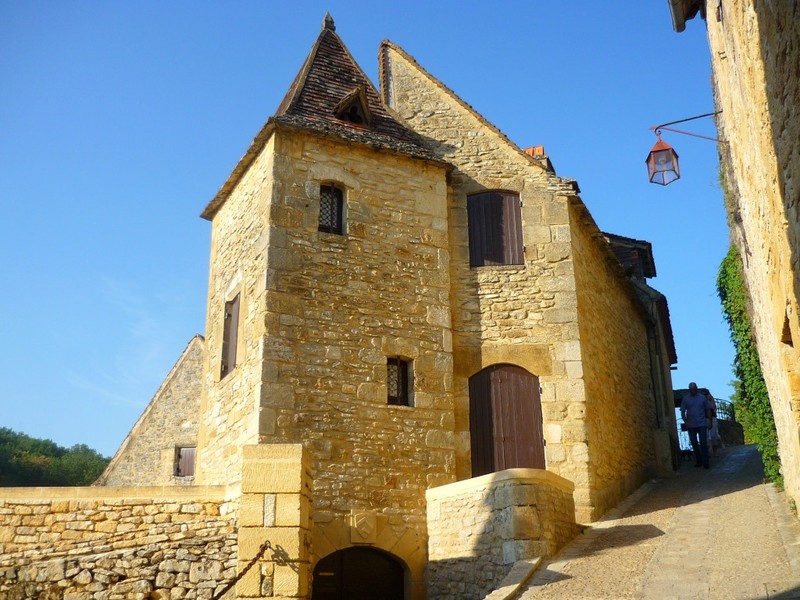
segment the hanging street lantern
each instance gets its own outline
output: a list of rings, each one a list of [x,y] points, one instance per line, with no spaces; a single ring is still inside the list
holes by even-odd
[[[680,178],[680,173],[678,161],[678,156],[674,149],[660,138],[660,133],[657,133],[658,139],[648,155],[646,162],[648,170],[649,182],[665,186]]]

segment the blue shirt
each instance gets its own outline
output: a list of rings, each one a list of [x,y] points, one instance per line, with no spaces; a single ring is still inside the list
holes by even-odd
[[[698,392],[694,395],[688,394],[682,397],[680,409],[684,421],[689,428],[703,427],[707,427],[708,423],[707,418],[707,412],[709,409],[708,401],[706,396]]]

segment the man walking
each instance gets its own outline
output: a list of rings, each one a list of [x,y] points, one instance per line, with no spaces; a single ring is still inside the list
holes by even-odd
[[[689,393],[682,398],[680,408],[682,419],[686,425],[695,460],[695,467],[709,468],[709,461],[707,432],[710,425],[710,412],[707,397],[703,394],[699,393],[696,383],[692,382],[689,386]]]

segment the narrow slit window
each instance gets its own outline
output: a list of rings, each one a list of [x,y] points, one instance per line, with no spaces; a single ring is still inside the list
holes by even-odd
[[[389,358],[387,361],[387,403],[390,405],[411,406],[410,389],[410,362],[399,358]]]
[[[234,369],[237,363],[238,324],[239,318],[240,297],[238,293],[233,299],[225,303],[223,333],[221,357],[220,378],[222,379]]]
[[[320,198],[319,231],[343,235],[343,206],[344,195],[342,189],[333,185],[322,185],[320,188]]]

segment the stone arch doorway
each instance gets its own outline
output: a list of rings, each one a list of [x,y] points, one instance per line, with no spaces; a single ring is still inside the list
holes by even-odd
[[[405,570],[401,562],[390,555],[367,547],[351,547],[333,553],[320,560],[314,568],[312,590],[312,600],[374,600],[378,598],[382,600],[405,600],[404,579]]]
[[[508,364],[491,365],[469,378],[471,452],[473,477],[510,468],[522,467],[545,469],[544,441],[539,381],[537,377],[521,367]]]

